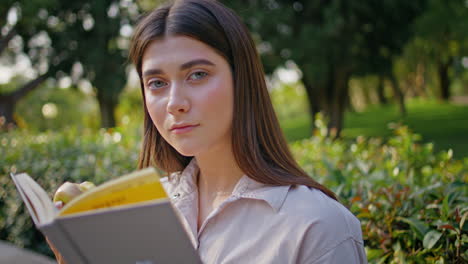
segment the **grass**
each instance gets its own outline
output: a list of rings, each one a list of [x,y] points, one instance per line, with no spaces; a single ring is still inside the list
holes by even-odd
[[[436,151],[452,149],[456,158],[468,157],[468,106],[463,106],[427,100],[412,100],[407,103],[408,114],[403,118],[399,112],[397,105],[376,106],[370,107],[363,112],[346,112],[344,128],[342,134],[344,138],[354,138],[358,136],[373,137],[386,137],[392,134],[388,124],[394,122],[400,122],[406,125],[412,130],[422,136],[424,142],[434,142]],[[302,139],[310,136],[310,119],[307,113],[280,122],[285,132],[286,136],[290,142]]]

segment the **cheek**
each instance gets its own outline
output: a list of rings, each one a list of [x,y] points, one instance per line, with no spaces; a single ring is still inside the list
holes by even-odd
[[[158,130],[159,131],[164,131],[163,127],[165,115],[163,103],[155,97],[151,95],[145,95],[145,98],[147,110],[154,124]]]
[[[212,87],[208,90],[204,96],[204,101],[203,105],[205,106],[207,112],[212,113],[212,115],[216,116],[218,120],[221,118],[225,119],[227,118],[231,119],[233,110],[233,89],[232,85],[226,85],[226,79],[221,80],[213,83]],[[229,119],[225,121],[230,121]]]

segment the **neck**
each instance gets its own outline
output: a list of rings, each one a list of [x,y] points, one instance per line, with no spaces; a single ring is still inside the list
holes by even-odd
[[[198,179],[198,187],[200,192],[217,196],[231,194],[236,184],[243,175],[242,171],[238,166],[230,147],[217,151],[213,151],[196,156],[197,163],[200,169],[200,173]],[[228,152],[224,149],[230,150]]]

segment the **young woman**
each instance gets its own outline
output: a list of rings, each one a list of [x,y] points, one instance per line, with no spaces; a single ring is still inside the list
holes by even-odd
[[[274,112],[265,83],[263,70],[254,44],[245,26],[234,12],[214,0],[183,0],[155,10],[144,17],[136,27],[130,50],[130,57],[136,68],[140,78],[145,113],[143,146],[140,157],[139,167],[155,166],[167,172],[169,176],[162,181],[182,219],[185,228],[203,263],[366,263],[360,224],[357,218],[338,202],[332,192],[309,177],[293,159]]]
[[[142,19],[136,28],[130,51],[130,57],[136,68],[140,78],[145,110],[144,139],[139,167],[156,166],[171,174],[164,182],[167,190],[184,219],[185,226],[203,261],[207,263],[366,263],[359,221],[337,201],[332,192],[309,177],[294,161],[280,128],[271,103],[264,79],[264,73],[254,44],[245,26],[234,12],[215,1],[205,0],[177,1],[172,5],[155,10]]]

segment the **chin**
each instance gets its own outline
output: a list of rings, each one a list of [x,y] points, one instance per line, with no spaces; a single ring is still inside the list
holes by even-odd
[[[197,152],[198,154],[197,148],[195,148],[187,146],[177,146],[175,147],[174,147],[178,153],[184,156],[186,156],[188,157],[195,156]]]

